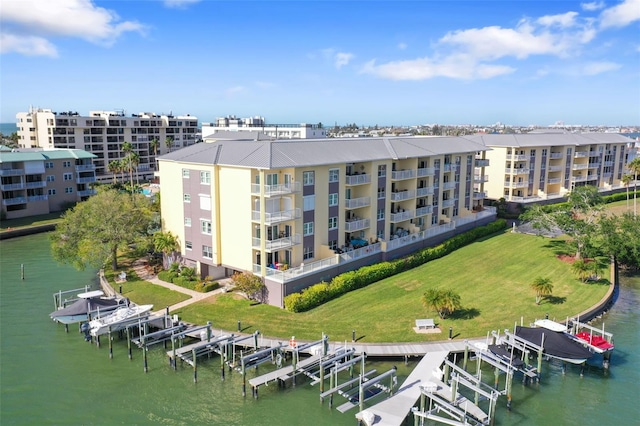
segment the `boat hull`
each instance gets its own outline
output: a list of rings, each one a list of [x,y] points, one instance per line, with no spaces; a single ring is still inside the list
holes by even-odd
[[[94,337],[111,332],[122,330],[127,326],[149,317],[153,305],[134,305],[136,306],[121,307],[111,314],[89,322],[89,334]]]

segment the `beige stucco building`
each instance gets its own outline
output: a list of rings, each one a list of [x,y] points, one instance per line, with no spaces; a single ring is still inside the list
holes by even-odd
[[[2,205],[2,211],[6,219],[11,219],[44,214],[63,210],[70,205],[86,199],[96,192],[89,186],[96,181],[95,172],[95,167],[92,162],[96,156],[83,150],[65,149],[53,149],[49,150],[33,149],[10,150],[0,150],[0,198]]]
[[[484,145],[460,137],[399,137],[389,138],[254,141],[250,140],[228,140],[198,144],[158,158],[161,193],[163,229],[178,236],[186,263],[197,267],[201,274],[218,278],[239,271],[250,271],[264,279],[267,288],[264,298],[270,304],[281,306],[286,295],[360,266],[394,258],[430,245],[475,226],[495,219],[495,210],[483,208],[486,160]]]

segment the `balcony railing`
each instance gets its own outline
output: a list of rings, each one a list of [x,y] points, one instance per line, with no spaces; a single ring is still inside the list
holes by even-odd
[[[574,158],[585,158],[589,156],[589,152],[585,151],[576,151],[574,154]]]
[[[26,188],[30,189],[39,188],[43,188],[47,186],[46,181],[34,181],[30,182],[26,182]]]
[[[44,201],[48,200],[48,195],[35,195],[33,196],[28,196],[27,198],[28,202]]]
[[[288,248],[297,245],[301,243],[301,238],[300,234],[294,234],[294,235],[276,239],[270,240],[266,240],[265,249],[269,251],[278,250]],[[261,238],[254,237],[252,240],[252,246],[256,248],[261,248]]]
[[[549,178],[547,182],[550,184],[562,183],[562,178]]]
[[[295,209],[275,212],[269,212],[265,213],[265,224],[271,225],[282,222],[287,221],[298,219],[301,217],[301,211],[300,207]],[[261,211],[252,211],[252,220],[258,222],[260,221]]]
[[[391,176],[392,180],[404,180],[414,178],[417,176],[417,172],[414,168],[409,170],[392,171]]]
[[[476,159],[475,162],[475,167],[487,167],[490,165],[490,161],[487,159]]]
[[[444,182],[442,185],[442,189],[444,190],[448,190],[455,189],[456,183],[455,181],[451,181],[449,182]]]
[[[457,203],[458,199],[450,199],[446,200],[443,200],[442,204],[443,208],[455,206],[454,205]]]
[[[604,174],[603,172],[603,177],[605,178],[609,178],[614,174],[611,172],[605,172]]]
[[[600,167],[600,163],[588,163],[588,168],[591,169],[599,168]]]
[[[371,182],[371,175],[369,174],[361,174],[357,175],[347,175],[345,179],[345,185],[349,185],[350,186],[367,184]]]
[[[572,176],[571,179],[572,182],[580,182],[588,180],[586,176]]]
[[[506,174],[514,174],[516,175],[529,174],[530,170],[527,168],[506,168],[505,171]]]
[[[373,254],[381,252],[381,243],[375,243],[356,249],[341,253],[340,255],[340,263],[348,262],[372,255]]]
[[[416,194],[414,190],[402,190],[404,191],[393,192],[391,193],[391,197],[390,197],[392,201],[399,201],[406,200],[411,198],[415,198]]]
[[[575,170],[583,170],[588,168],[588,164],[573,164],[572,169]]]
[[[288,270],[282,270],[266,267],[266,276],[280,282],[285,282],[294,280],[306,275],[314,273],[334,266],[340,263],[340,259],[337,255],[310,263],[305,263],[297,267],[286,269]],[[256,274],[260,274],[262,269],[261,265],[255,264],[253,266],[253,272]]]
[[[528,182],[515,182],[505,181],[504,186],[506,187],[519,188],[528,187]]]
[[[8,184],[0,185],[0,190],[5,191],[16,190],[20,190],[25,188],[25,187],[24,183],[16,183],[12,184]]]
[[[370,226],[370,219],[361,219],[357,220],[349,221],[345,222],[345,232],[352,232],[369,228]]]
[[[473,195],[473,199],[476,200],[482,200],[488,197],[486,192],[474,192]]]
[[[600,155],[601,154],[597,151],[589,151],[589,156],[592,157],[599,157]]]
[[[481,183],[488,182],[489,178],[489,176],[487,175],[474,175],[474,182],[477,183]]]
[[[455,224],[452,222],[449,223],[430,227],[423,231],[401,237],[397,237],[385,242],[385,251],[387,252],[416,242],[436,236],[449,231],[455,229]]]
[[[435,187],[432,186],[428,187],[418,188],[416,191],[416,197],[423,197],[431,195],[435,194],[434,193],[434,188]]]
[[[433,207],[431,206],[424,206],[416,208],[415,213],[415,217],[419,217],[427,215],[432,213],[433,209]]]
[[[264,189],[264,196],[276,196],[283,195],[300,192],[301,188],[300,182],[293,182],[289,183],[270,185],[263,185]],[[261,185],[259,184],[252,184],[251,188],[252,194],[256,195],[260,195]]]
[[[549,166],[548,169],[549,172],[559,172],[563,170],[565,168],[562,166]]]
[[[431,167],[427,167],[429,168],[418,168],[417,171],[417,177],[420,177],[431,176],[435,175],[435,168]]]
[[[91,196],[96,194],[98,192],[94,189],[89,189],[87,190],[83,190],[77,191],[78,196],[81,197]]]
[[[16,198],[11,198],[3,199],[2,202],[5,205],[11,205],[26,204],[27,202],[27,198],[25,197],[14,197]]]
[[[349,209],[353,209],[358,208],[369,206],[371,204],[371,200],[370,197],[359,197],[361,198],[349,199],[345,199],[345,208]]]
[[[562,159],[563,157],[563,153],[561,152],[551,152],[550,154],[550,158],[553,159]]]
[[[24,173],[24,169],[0,169],[0,176],[14,176],[23,175]]]
[[[444,164],[442,170],[443,168],[443,172],[450,172],[459,170],[460,166],[460,164],[454,164],[448,163],[450,164]]]
[[[395,223],[404,221],[409,220],[415,217],[415,213],[412,209],[407,211],[399,212],[390,214],[390,222]]]
[[[80,164],[82,165],[77,165],[75,166],[75,170],[79,172],[82,171],[91,171],[95,170],[95,165],[93,164]]]
[[[507,154],[506,157],[507,160],[524,161],[528,159],[529,158],[525,155],[519,155]]]

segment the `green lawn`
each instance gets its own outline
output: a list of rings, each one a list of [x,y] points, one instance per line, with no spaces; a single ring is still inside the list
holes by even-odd
[[[361,342],[404,342],[447,339],[450,326],[456,339],[482,336],[494,329],[511,328],[523,315],[525,325],[537,318],[542,318],[548,313],[550,318],[562,319],[578,313],[598,302],[608,289],[608,284],[582,284],[570,271],[570,265],[559,260],[555,257],[564,246],[561,241],[508,232],[474,243],[443,258],[345,295],[308,312],[295,314],[267,305],[255,305],[232,294],[224,294],[183,308],[179,313],[184,320],[200,324],[212,321],[214,328],[235,330],[239,319],[245,331],[259,330],[266,336],[278,336],[282,338],[293,335],[301,339],[317,340],[323,331],[333,340],[351,340],[353,329]],[[438,319],[437,313],[422,306],[420,299],[427,288],[444,287],[453,289],[461,295],[463,310],[456,318]],[[538,276],[549,277],[554,285],[553,300],[543,300],[540,306],[535,304],[535,293],[528,286]],[[442,330],[442,334],[416,334],[413,330],[414,320],[420,318],[434,318]]]
[[[23,218],[4,220],[1,221],[0,226],[0,231],[4,231],[9,229],[9,228],[13,229],[30,227],[48,224],[55,223],[59,222],[62,212],[53,213],[42,215],[32,216]]]

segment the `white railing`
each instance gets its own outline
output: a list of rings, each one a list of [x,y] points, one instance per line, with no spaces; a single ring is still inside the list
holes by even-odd
[[[596,174],[588,174],[587,176],[587,180],[596,180],[598,179],[598,175]]]
[[[562,178],[549,178],[547,182],[550,184],[562,183]]]
[[[91,171],[95,170],[95,165],[93,164],[84,164],[80,165],[76,165],[75,168],[76,171]]]
[[[48,195],[35,195],[33,196],[28,196],[27,198],[28,202],[44,201],[48,200]]]
[[[391,176],[392,180],[401,180],[415,178],[417,174],[417,172],[414,168],[410,170],[392,171]]]
[[[87,196],[95,195],[97,192],[97,191],[93,189],[89,189],[87,190],[83,190],[77,191],[78,196],[82,197]]]
[[[390,222],[399,222],[407,220],[414,218],[415,212],[412,210],[408,210],[410,211],[406,211],[394,213],[390,214]]]
[[[15,183],[13,184],[8,184],[0,185],[0,189],[3,191],[16,190],[24,189],[25,187],[24,183]]]
[[[0,169],[0,176],[16,176],[24,174],[24,169]]]
[[[524,174],[529,174],[529,169],[527,168],[506,168],[505,171],[506,174],[517,174],[515,175]]]
[[[277,250],[287,248],[301,243],[301,238],[300,234],[294,234],[294,235],[276,239],[272,240],[266,240],[265,245],[265,250]],[[261,244],[261,238],[254,237],[252,240],[253,247],[260,248]]]
[[[584,158],[589,156],[589,152],[585,151],[576,151],[574,154],[574,158]]]
[[[529,185],[528,182],[513,182],[505,181],[504,186],[506,187],[521,188],[526,187]]]
[[[2,202],[5,205],[9,205],[26,204],[27,200],[26,197],[17,197],[13,198],[3,199]]]
[[[476,200],[481,200],[487,198],[487,192],[474,192],[473,195],[473,199]]]
[[[600,155],[601,154],[597,151],[589,151],[589,156],[592,157],[599,157]]]
[[[529,196],[525,197],[519,196],[511,196],[509,201],[516,202],[529,202],[541,200],[542,198],[538,196]]]
[[[272,224],[297,219],[301,217],[301,208],[297,208],[292,210],[273,212],[269,212],[265,213],[265,224]],[[252,221],[260,221],[260,211],[255,211],[255,209],[252,213]]]
[[[402,190],[404,191],[393,192],[391,193],[391,197],[390,197],[392,201],[400,201],[412,198],[416,197],[415,196],[415,191],[413,190]]]
[[[350,186],[357,185],[367,184],[371,182],[371,175],[369,174],[361,174],[357,175],[347,175],[345,179],[345,184]]]
[[[588,164],[573,164],[572,169],[575,170],[581,170],[586,169],[588,168]]]
[[[528,159],[526,155],[517,155],[507,154],[506,157],[507,160],[523,161]]]
[[[333,257],[327,258],[309,263],[304,263],[297,267],[282,270],[266,267],[265,266],[266,276],[278,281],[283,282],[291,281],[299,278],[302,276],[317,272],[334,266],[340,263],[338,255]],[[262,266],[257,264],[253,264],[253,272],[256,274],[261,274]]]
[[[435,194],[434,193],[434,188],[435,187],[432,186],[428,187],[418,188],[416,191],[416,197],[422,197]]]
[[[487,175],[474,175],[474,182],[477,183],[481,183],[488,182],[489,178],[489,176]]]
[[[598,168],[600,167],[600,163],[588,163],[588,168],[591,169]]]
[[[487,167],[490,165],[490,161],[487,159],[476,159],[475,162],[475,167]]]
[[[430,227],[425,230],[412,234],[401,237],[399,237],[386,241],[385,251],[387,252],[410,244],[442,234],[451,230],[455,229],[455,222],[450,222],[445,224]]]
[[[586,181],[587,179],[587,177],[585,176],[572,176],[571,179],[572,182],[577,182]]]
[[[433,209],[433,207],[431,206],[423,206],[415,209],[415,217],[418,217],[427,215],[432,213]]]
[[[565,168],[562,166],[549,166],[548,169],[551,172],[558,172],[563,170]]]
[[[76,179],[77,183],[91,183],[96,181],[96,177],[95,176],[91,176],[89,177],[84,177],[78,178]]]
[[[455,205],[458,201],[458,199],[454,199],[456,198],[452,199],[444,200],[443,199],[442,206],[446,208],[446,207],[450,207]]]
[[[345,252],[339,255],[340,259],[340,263],[353,261],[363,257],[366,257],[382,251],[381,247],[381,243],[377,243],[369,245],[363,247]]]
[[[443,172],[448,172],[455,171],[459,170],[460,166],[459,164],[454,164],[448,163],[450,164],[444,164],[443,167]]]
[[[435,175],[435,168],[431,167],[427,167],[429,168],[418,168],[417,171],[417,175],[418,177],[431,176]]]
[[[563,158],[563,153],[561,152],[551,152],[550,154],[550,158],[553,159],[559,159]]]
[[[43,188],[47,186],[46,181],[34,181],[30,182],[26,182],[26,188],[30,189],[37,188]]]
[[[288,183],[271,185],[264,185],[264,192],[265,196],[275,196],[280,195],[289,194],[301,191],[301,187],[300,182],[292,182]],[[260,194],[261,186],[260,184],[252,184],[251,188],[252,194],[258,195]]]
[[[345,223],[345,231],[348,232],[353,232],[359,230],[365,229],[370,227],[370,219],[361,219],[359,220],[349,221]]]
[[[445,190],[455,189],[456,183],[455,181],[452,181],[448,182],[444,182],[442,185],[442,189]]]
[[[345,199],[345,208],[350,209],[358,208],[363,207],[369,206],[371,204],[370,197],[359,197],[361,198],[349,199]]]

